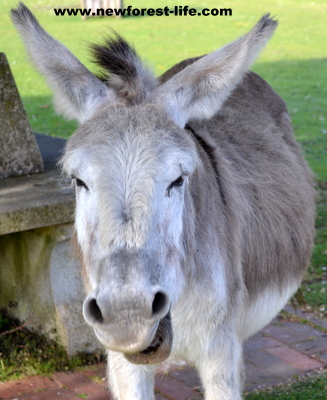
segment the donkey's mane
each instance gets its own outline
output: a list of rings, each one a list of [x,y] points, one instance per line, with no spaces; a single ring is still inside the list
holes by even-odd
[[[137,77],[137,64],[142,64],[142,62],[135,50],[124,38],[112,29],[112,34],[106,37],[104,44],[91,44],[91,50],[93,57],[93,61],[104,69],[108,73],[120,76],[127,81],[131,81]]]
[[[94,62],[102,68],[102,74],[101,79],[107,81],[110,87],[114,89],[120,97],[130,104],[136,104],[144,101],[148,93],[152,91],[156,86],[156,80],[152,72],[139,56],[132,45],[127,42],[123,37],[113,30],[111,30],[111,34],[106,37],[103,44],[92,44],[90,47]]]

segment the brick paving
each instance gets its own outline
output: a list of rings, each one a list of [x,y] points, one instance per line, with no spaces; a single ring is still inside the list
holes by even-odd
[[[244,348],[244,355],[246,367],[246,376],[245,391],[251,391],[260,387],[278,384],[291,378],[311,372],[327,369],[327,331],[323,331],[302,323],[285,321],[280,317],[275,319],[272,323],[245,343]],[[52,400],[61,399],[78,400],[82,399],[93,400],[111,400],[106,388],[105,375],[105,364],[100,364],[84,368],[76,372],[58,372],[49,377],[33,377],[12,382],[0,383],[0,400]],[[200,381],[194,369],[189,366],[185,365],[173,368],[169,373],[162,374],[157,377],[155,386],[156,400],[190,400],[203,399]],[[327,322],[311,319],[312,322],[327,329]],[[308,315],[300,314],[304,318],[308,319]]]

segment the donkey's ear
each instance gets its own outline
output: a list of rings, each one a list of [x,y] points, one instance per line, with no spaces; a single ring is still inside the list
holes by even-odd
[[[244,76],[250,65],[261,50],[270,38],[275,30],[277,25],[277,21],[270,19],[268,14],[261,18],[257,24],[249,33],[233,42],[210,54],[202,58],[188,66],[157,89],[154,94],[154,101],[164,106],[175,121],[183,128],[190,119],[207,119],[212,117],[221,107],[223,103]]]
[[[99,104],[105,101],[112,101],[114,98],[114,93],[108,86],[96,77],[85,67],[81,64],[77,58],[60,43],[45,32],[29,9],[21,2],[17,9],[11,9],[11,17],[24,42],[30,57],[33,63],[46,78],[55,95],[55,106],[58,112],[69,118],[82,122],[90,117]]]

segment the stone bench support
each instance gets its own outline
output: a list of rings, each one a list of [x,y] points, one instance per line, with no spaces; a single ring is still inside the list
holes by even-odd
[[[99,346],[91,329],[85,323],[82,314],[82,306],[85,296],[78,266],[72,255],[70,239],[72,235],[75,203],[74,191],[69,182],[61,177],[61,172],[55,166],[65,141],[54,138],[36,135],[43,154],[48,153],[50,160],[44,157],[46,172],[29,176],[15,177],[0,181],[0,308],[4,308],[13,316],[22,321],[28,321],[28,328],[45,333],[65,346],[70,355],[80,351],[91,351]]]

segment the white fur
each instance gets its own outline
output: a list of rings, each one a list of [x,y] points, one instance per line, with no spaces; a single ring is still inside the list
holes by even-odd
[[[108,354],[108,376],[111,389],[116,399],[123,400],[138,400],[142,399],[150,400],[154,400],[154,376],[155,368],[151,366],[146,366],[134,365],[127,361],[121,353],[109,351]]]
[[[273,319],[287,302],[291,296],[298,290],[299,282],[295,282],[290,284],[285,288],[267,288],[264,292],[259,294],[255,300],[249,301],[244,308],[244,312],[242,314],[242,318],[240,322],[239,333],[240,340],[245,340],[263,328]]]

